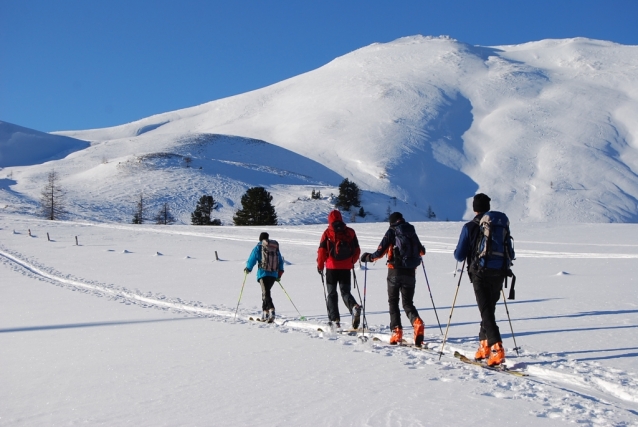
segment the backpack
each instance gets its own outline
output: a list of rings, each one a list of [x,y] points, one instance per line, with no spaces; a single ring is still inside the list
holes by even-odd
[[[421,264],[422,260],[420,251],[421,249],[421,245],[414,228],[411,224],[403,223],[394,227],[395,235],[395,243],[393,251],[393,256],[392,265],[396,268],[416,268]]]
[[[487,211],[479,221],[478,235],[476,240],[475,255],[472,262],[476,268],[485,268],[489,261],[497,260],[501,261],[501,269],[508,271],[512,264],[512,254],[510,253],[513,238],[510,234],[509,223],[509,219],[504,213],[495,211]]]
[[[355,250],[352,237],[347,231],[347,226],[341,221],[336,220],[331,224],[334,231],[335,241],[329,240],[328,243],[328,252],[330,257],[337,261],[340,261],[352,258],[354,256]]]
[[[279,246],[277,241],[273,240],[263,240],[261,243],[261,257],[259,263],[259,268],[268,272],[275,272],[279,270]]]

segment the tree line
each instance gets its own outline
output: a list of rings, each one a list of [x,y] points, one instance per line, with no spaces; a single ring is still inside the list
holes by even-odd
[[[249,225],[253,226],[262,225],[277,225],[277,215],[272,202],[273,196],[263,187],[253,187],[248,189],[241,198],[241,209],[237,210],[233,218],[234,225]],[[66,195],[60,183],[60,175],[53,169],[47,176],[47,183],[42,189],[40,201],[40,212],[43,217],[50,220],[62,220],[66,213]],[[141,224],[152,221],[156,224],[168,225],[177,222],[168,203],[164,202],[154,215],[149,214],[150,206],[149,200],[141,192],[136,198],[131,223],[136,224]],[[219,203],[210,195],[202,195],[198,201],[194,210],[191,214],[191,225],[222,225],[221,219],[214,218],[214,212],[219,208]],[[360,188],[346,177],[339,186],[339,193],[336,197],[335,206],[340,209],[348,211],[353,207],[359,207],[358,215],[364,217],[365,213],[360,204]],[[311,199],[322,199],[321,193],[312,189]]]

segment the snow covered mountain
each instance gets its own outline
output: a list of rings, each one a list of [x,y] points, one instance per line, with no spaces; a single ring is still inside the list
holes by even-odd
[[[171,201],[184,223],[201,194],[211,194],[223,203],[218,216],[228,223],[246,187],[264,184],[272,194],[282,224],[322,222],[331,206],[328,197],[318,202],[307,200],[313,187],[329,197],[344,176],[356,182],[365,192],[362,203],[371,220],[381,220],[388,210],[402,210],[410,220],[424,220],[430,207],[440,219],[456,220],[471,216],[470,196],[479,191],[491,195],[493,208],[507,212],[512,221],[601,222],[638,222],[638,123],[634,119],[638,113],[638,47],[587,39],[547,40],[512,46],[487,47],[471,46],[452,39],[415,36],[384,44],[373,44],[336,59],[318,69],[259,90],[109,128],[57,133],[92,143],[90,147],[50,164],[4,170],[15,171],[10,189],[27,203],[39,193],[44,175],[53,167],[62,173],[74,216],[118,221],[127,219],[136,192],[149,194],[156,203]]]

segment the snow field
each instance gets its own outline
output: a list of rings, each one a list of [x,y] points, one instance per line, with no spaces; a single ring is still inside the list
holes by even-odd
[[[521,355],[517,358],[503,307],[496,310],[511,366],[528,370],[530,377],[521,379],[466,366],[448,357],[454,349],[469,355],[475,350],[478,316],[469,283],[463,276],[444,357],[440,361],[436,354],[372,342],[360,344],[355,337],[316,332],[313,325],[325,325],[325,302],[314,260],[323,225],[252,228],[236,227],[142,226],[41,221],[17,216],[4,216],[0,218],[0,270],[2,291],[0,336],[5,367],[0,384],[0,425],[34,425],[81,422],[97,425],[291,425],[313,420],[313,425],[473,425],[477,422],[508,422],[514,419],[521,425],[549,425],[576,422],[586,425],[638,425],[636,354],[637,300],[635,258],[638,254],[634,225],[566,225],[532,224],[514,229],[518,259],[515,264],[517,300],[507,302]],[[297,313],[277,284],[272,293],[280,320],[275,326],[246,321],[246,317],[260,312],[260,292],[253,273],[247,277],[237,322],[232,319],[243,280],[243,264],[263,228],[279,241],[287,264],[282,284],[308,322],[299,322]],[[440,320],[446,323],[457,283],[451,254],[461,223],[416,223],[417,229],[427,248],[425,266]],[[380,261],[366,270],[355,270],[360,287],[366,281],[368,323],[376,334],[389,334],[384,265]],[[442,341],[422,273],[418,271],[416,304],[426,324],[426,339],[436,347]],[[374,249],[385,231],[386,224],[354,224],[364,251]],[[344,325],[350,318],[341,305]],[[407,337],[412,332],[403,317]]]

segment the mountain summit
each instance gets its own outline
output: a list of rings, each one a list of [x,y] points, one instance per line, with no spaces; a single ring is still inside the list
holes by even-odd
[[[477,191],[491,195],[493,208],[507,212],[512,221],[611,222],[636,222],[638,218],[638,47],[581,38],[533,42],[520,45],[491,47],[471,46],[449,38],[413,36],[382,44],[373,44],[336,59],[322,67],[262,89],[110,128],[58,133],[91,142],[91,148],[73,154],[75,165],[68,170],[69,180],[78,183],[106,179],[149,192],[179,188],[184,199],[200,197],[201,182],[211,184],[209,191],[232,210],[244,188],[262,184],[274,190],[273,196],[295,194],[294,185],[337,185],[341,178],[351,179],[367,192],[370,209],[379,220],[391,202],[410,210],[414,220],[424,219],[429,208],[441,219],[458,220],[472,216],[470,199]],[[85,161],[89,156],[127,161],[160,154],[190,156],[202,169],[194,169],[192,176],[159,177],[156,185],[145,179],[136,187],[133,170],[97,171],[97,164]],[[291,173],[280,182],[218,169],[221,160],[227,169],[241,163],[244,171],[270,167]],[[271,150],[247,161],[242,159],[253,151],[246,141],[258,142]],[[216,149],[209,141],[224,141],[222,158],[215,158]],[[191,180],[192,189],[175,184],[179,178]],[[297,166],[296,158],[309,162],[312,170]],[[176,166],[155,161],[156,170]],[[56,166],[69,163],[59,159]],[[78,190],[77,197],[88,197]]]

